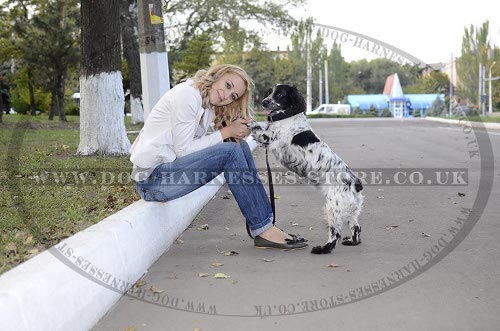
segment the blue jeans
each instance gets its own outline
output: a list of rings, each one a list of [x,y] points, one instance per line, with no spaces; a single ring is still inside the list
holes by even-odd
[[[249,147],[245,140],[240,140],[240,144],[233,142],[224,142],[176,159],[171,162],[158,165],[147,179],[136,183],[136,190],[145,201],[157,201],[164,202],[184,196],[209,182],[223,172],[227,183],[249,227],[252,236],[257,236],[271,227],[273,222],[273,215],[269,199],[260,179]]]

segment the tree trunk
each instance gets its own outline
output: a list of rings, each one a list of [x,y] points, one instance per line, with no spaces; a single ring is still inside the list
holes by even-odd
[[[61,121],[67,122],[67,120],[65,110],[65,101],[64,97],[65,93],[65,83],[68,71],[67,66],[62,73],[59,80],[58,85],[58,92],[57,90],[59,109],[59,116]]]
[[[53,120],[54,116],[57,115],[58,115],[57,97],[57,93],[55,89],[52,89],[51,94],[51,100],[50,107],[49,120]]]
[[[141,78],[140,57],[138,39],[137,3],[137,0],[120,0],[120,14],[123,54],[127,63],[129,72],[130,88],[130,100],[132,120],[132,124],[143,123],[144,121],[144,113],[142,103],[142,87]]]
[[[124,96],[122,84],[120,41],[119,0],[100,1],[96,0],[81,0],[82,48],[80,87],[81,98],[80,119],[80,142],[77,153],[81,155],[92,155],[96,154],[115,155],[129,154],[130,142],[127,137],[124,122]]]
[[[34,92],[32,80],[32,76],[31,69],[29,68],[27,69],[28,83],[29,92],[30,102],[31,114],[32,116],[36,116],[36,104],[34,94]]]
[[[3,87],[3,83],[0,77],[0,123],[3,123],[3,107],[4,109],[3,100],[3,92],[2,94]]]

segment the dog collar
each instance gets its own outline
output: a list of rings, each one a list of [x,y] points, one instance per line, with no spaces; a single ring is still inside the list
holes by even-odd
[[[274,122],[282,120],[296,115],[298,114],[294,114],[290,115],[284,112],[283,113],[279,113],[275,115],[271,116],[268,116],[267,119],[268,122]]]

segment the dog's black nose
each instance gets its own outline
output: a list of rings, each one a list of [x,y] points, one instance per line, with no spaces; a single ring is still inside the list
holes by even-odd
[[[262,102],[262,106],[264,107],[268,107],[270,102],[268,99],[264,99]]]

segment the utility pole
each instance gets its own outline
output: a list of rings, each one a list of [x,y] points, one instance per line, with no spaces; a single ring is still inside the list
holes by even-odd
[[[479,74],[478,87],[478,111],[482,113],[482,65],[480,62],[478,70]]]
[[[325,103],[328,104],[330,103],[329,98],[329,93],[328,76],[328,63],[327,59],[325,59],[324,64],[325,80],[324,78],[325,84]]]
[[[481,98],[482,104],[482,116],[486,116],[486,75],[486,66],[484,65],[482,65],[482,94]]]
[[[165,93],[169,90],[170,86],[168,62],[168,57],[166,49],[164,28],[163,24],[162,1],[158,0],[149,1],[145,0],[138,0],[138,18],[139,44],[143,98],[144,120],[145,120],[156,103],[161,97]]]
[[[492,114],[493,110],[492,109],[492,72],[492,68],[496,63],[497,62],[493,61],[489,68],[489,114]],[[498,78],[497,76],[496,78]]]
[[[453,71],[454,64],[453,53],[451,54],[450,69],[450,77],[449,96],[449,114],[450,118],[452,116],[453,106],[453,82],[454,78]]]
[[[306,67],[307,65],[306,72],[306,77],[307,81],[306,90],[307,88],[306,95],[306,113],[310,113],[312,110],[312,100],[311,89],[312,91],[311,84],[311,65],[310,44],[309,27],[307,27],[306,32]]]
[[[321,105],[323,102],[323,87],[322,70],[320,65],[319,72],[319,104]]]
[[[488,111],[490,114],[493,113],[493,103],[492,96],[493,92],[491,86],[491,81],[495,80],[500,79],[500,77],[491,77],[491,69],[495,64],[497,62],[493,61],[494,62],[490,65],[489,76],[488,80],[490,81],[490,93],[489,107]]]

